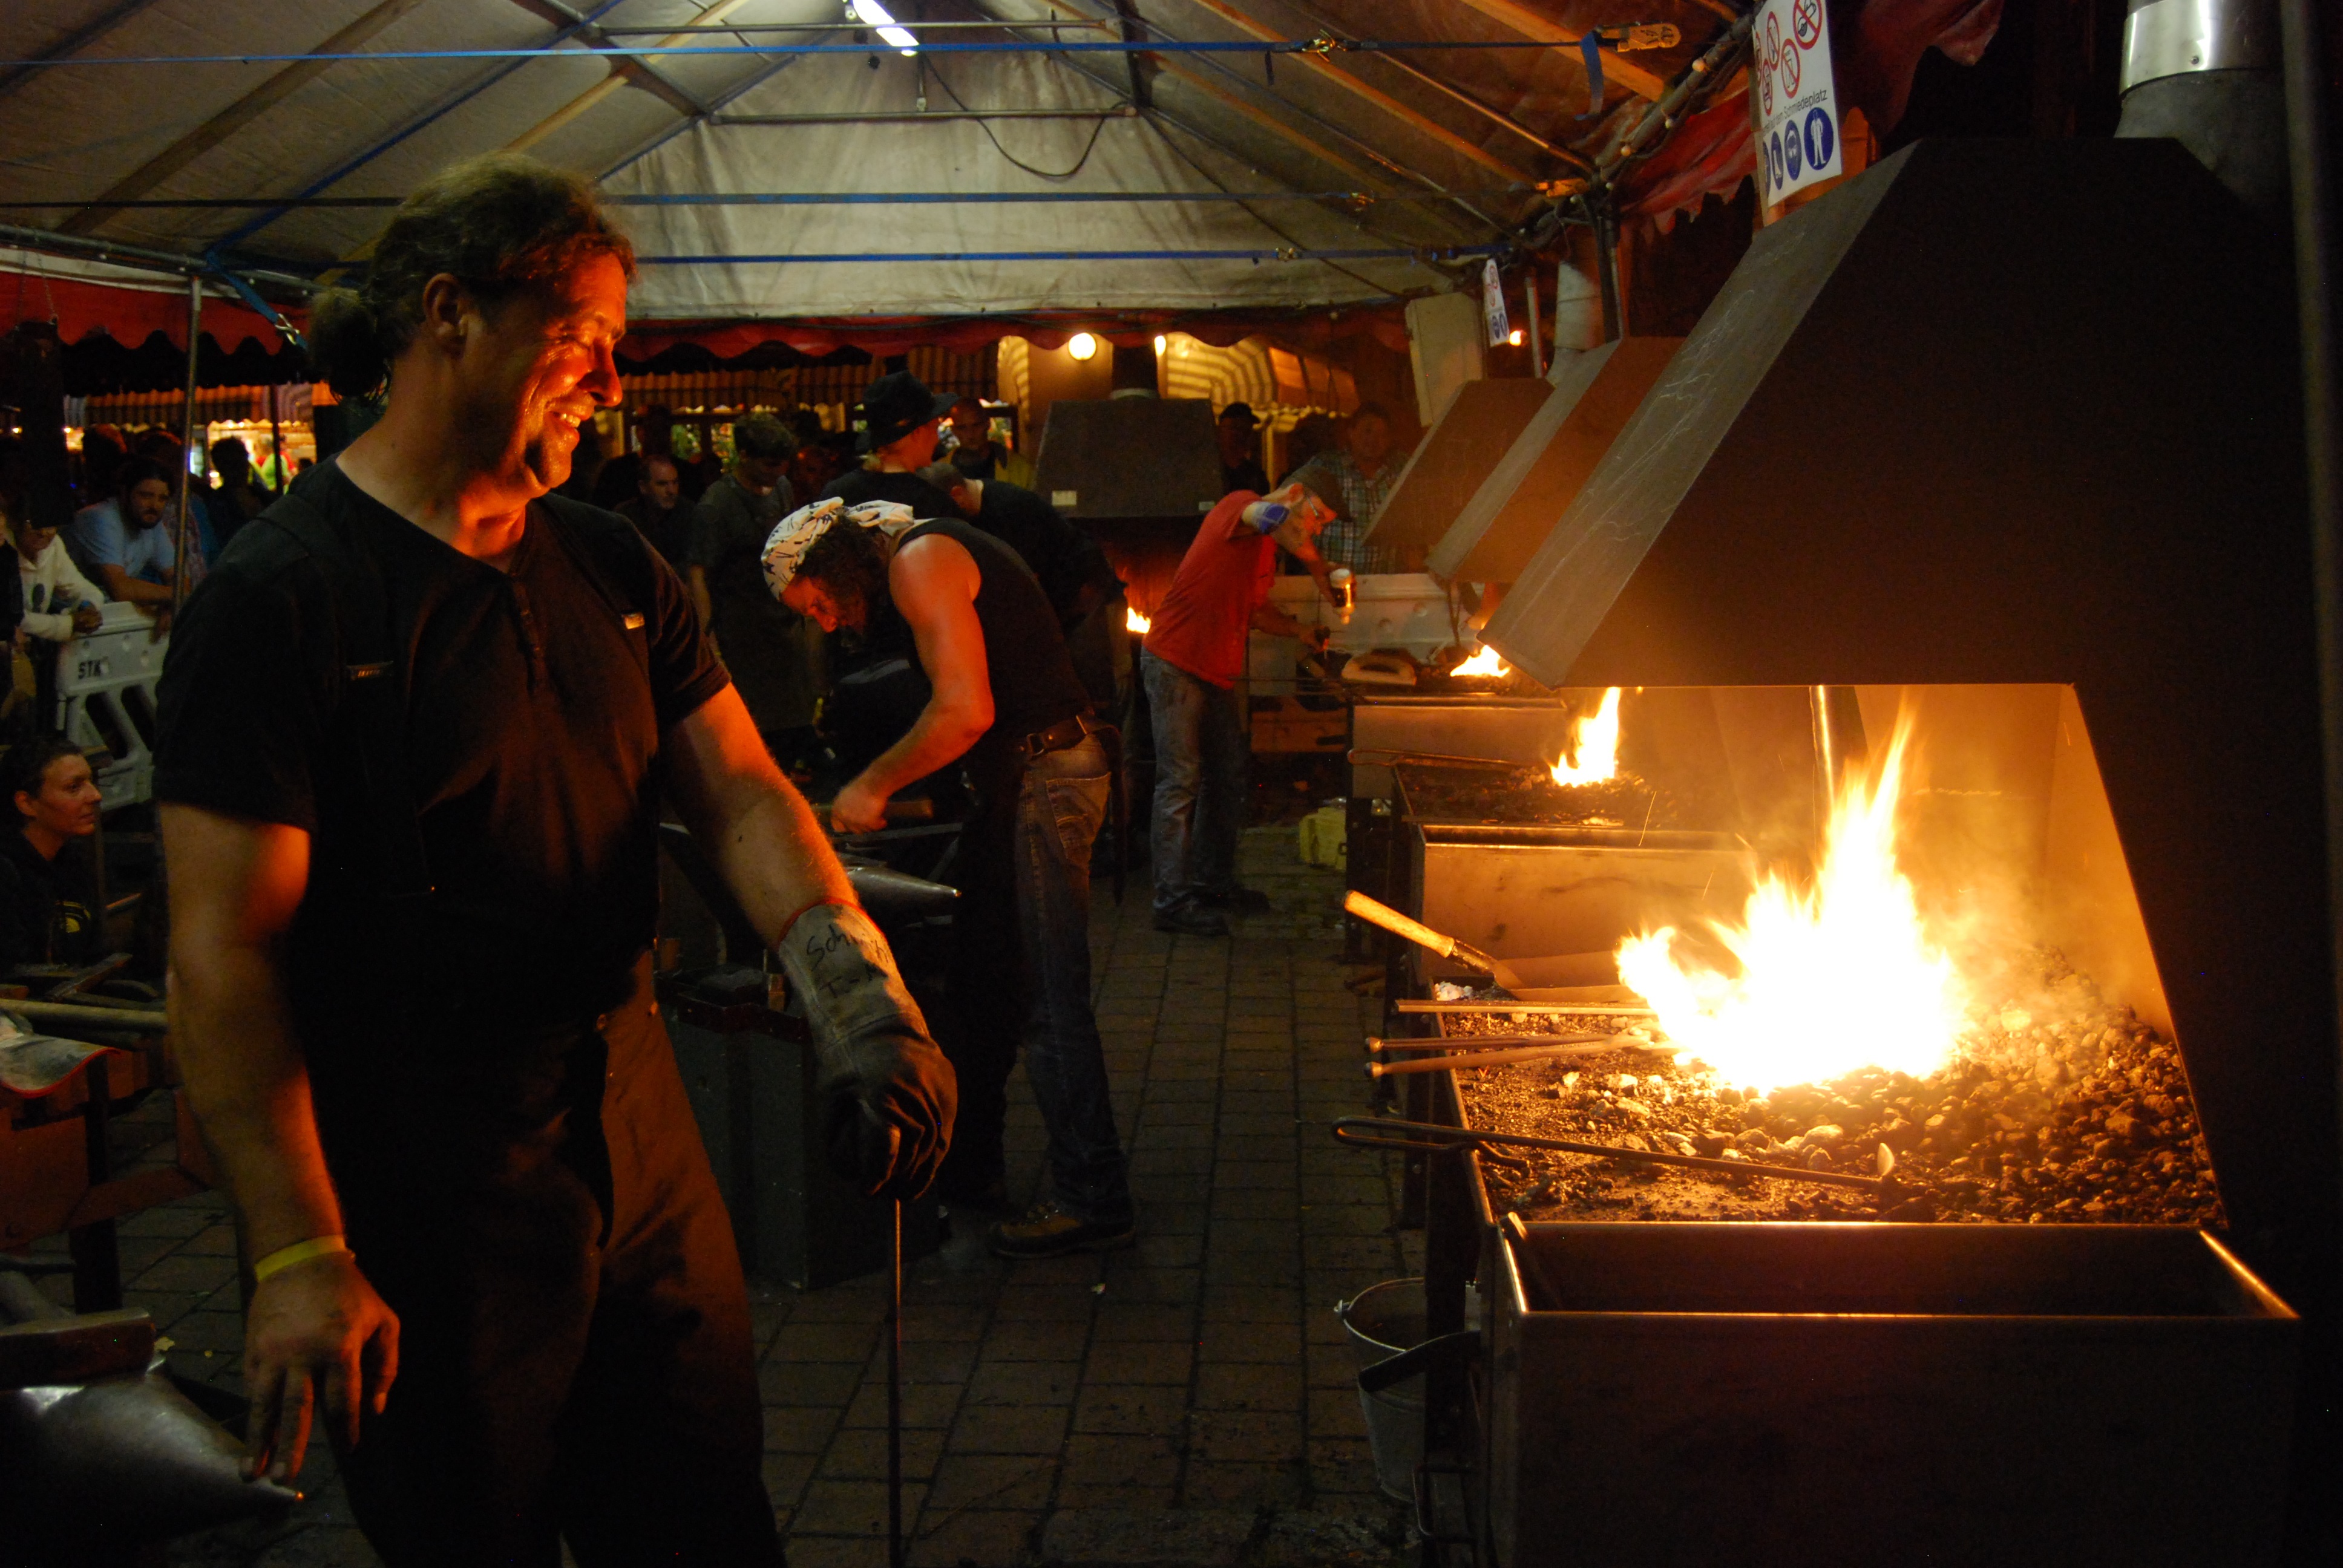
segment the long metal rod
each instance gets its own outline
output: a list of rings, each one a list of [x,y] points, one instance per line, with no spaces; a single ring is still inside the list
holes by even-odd
[[[1242,260],[1249,261],[1330,261],[1372,259],[1452,260],[1503,254],[1508,247],[1497,246],[1462,246],[1184,250],[1057,250],[928,253],[879,251],[852,253],[670,255],[637,256],[637,266],[769,265],[900,262]]]
[[[716,127],[777,127],[805,125],[884,124],[960,121],[1101,120],[1137,117],[1137,108],[1128,104],[1097,108],[921,110],[754,115],[711,114],[706,123]]]
[[[56,60],[0,59],[0,71],[27,65],[54,70],[96,66],[249,65],[266,64],[417,61],[460,59],[576,59],[595,57],[844,55],[865,56],[894,46],[880,43],[866,45],[659,45],[573,50],[525,47],[167,55],[82,56]],[[1314,55],[1514,50],[1561,53],[1556,45],[1532,40],[1354,40],[1338,44],[1327,39],[1252,41],[1039,42],[1017,40],[921,45],[917,52],[931,54],[1150,54]]]
[[[76,258],[112,262],[197,276],[222,270],[204,257],[13,225],[0,225],[0,248],[21,249]],[[238,266],[234,273],[248,282],[313,291],[321,286],[312,280],[284,273]]]
[[[1667,1054],[1683,1049],[1678,1046],[1641,1041],[1620,1042],[1610,1037],[1564,1037],[1570,1040],[1597,1039],[1600,1043],[1556,1043],[1414,1058],[1390,1061],[1369,1061],[1365,1075],[1372,1079],[1398,1075],[1420,1074],[1459,1069],[1474,1069],[1549,1059],[1605,1055],[1630,1049]]]
[[[950,192],[714,192],[605,194],[601,205],[617,206],[844,206],[856,205],[1000,205],[1081,203],[1278,202],[1284,201],[1357,203],[1446,201],[1450,196],[1423,190],[1378,195],[1354,190],[1252,192],[1213,189],[1151,192],[1102,191]],[[278,208],[390,209],[403,204],[404,196],[153,198],[111,204],[130,209],[186,210]],[[77,209],[89,204],[85,198],[51,201],[0,202],[0,208],[17,210]],[[985,116],[982,112],[970,115],[905,112],[898,119],[926,120]],[[782,124],[813,123],[812,118],[780,116]],[[1503,196],[1519,192],[1494,189],[1476,194]],[[846,116],[858,123],[890,116]],[[1092,111],[1080,111],[1081,117],[1097,117]]]
[[[195,448],[198,366],[204,282],[199,275],[188,278],[188,316],[182,445],[176,478],[179,502],[175,524],[171,608],[175,620],[186,599],[190,573],[188,568],[191,534],[193,475],[189,460]]]
[[[1541,1016],[1657,1017],[1655,1010],[1647,1005],[1534,1003],[1513,1001],[1467,1001],[1445,1002],[1415,999],[1401,999],[1393,1005],[1395,1012],[1402,1015],[1446,1015],[1476,1016],[1515,1014]]]
[[[1485,1145],[1531,1148],[1675,1167],[1735,1176],[1752,1176],[1848,1188],[1869,1192],[1885,1200],[1896,1194],[1900,1188],[1890,1177],[1870,1178],[1740,1161],[1669,1154],[1620,1146],[1513,1133],[1503,1133],[1373,1117],[1339,1119],[1332,1127],[1337,1141],[1359,1147],[1418,1149],[1431,1153]]]
[[[900,1198],[891,1201],[890,1265],[890,1293],[887,1330],[888,1484],[888,1534],[890,1568],[903,1568],[905,1561],[901,1515],[902,1475],[901,1441],[902,1432],[900,1354],[902,1293],[902,1204]]]
[[[820,34],[850,30],[866,33],[877,31],[875,25],[857,21],[810,24],[750,23],[680,24],[662,26],[614,26],[597,29],[610,37],[703,34],[719,35]],[[1102,21],[1071,18],[1051,21],[920,21],[898,19],[884,25],[916,33],[938,31],[1021,30],[1044,31],[1057,29],[1107,30],[1110,25]]]
[[[1543,376],[1544,371],[1540,310],[1537,264],[1534,256],[1527,269],[1526,281],[1526,299],[1528,321],[1528,341],[1533,376]]]
[[[2343,317],[2335,301],[2336,271],[2343,263],[2343,240],[2338,240],[2326,65],[2328,55],[2322,23],[2333,24],[2316,0],[2280,0],[2302,364],[2309,501],[2321,681],[2330,910],[2338,1020],[2343,1020]],[[2343,1051],[2337,1057],[2337,1111],[2343,1116]]]

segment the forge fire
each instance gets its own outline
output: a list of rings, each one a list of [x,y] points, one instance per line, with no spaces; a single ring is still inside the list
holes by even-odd
[[[1751,1177],[1691,1172],[1584,1156],[1483,1151],[1491,1205],[1534,1218],[1878,1218],[1862,1200],[1835,1190],[1764,1179],[1762,1167],[1896,1177],[1901,1195],[1888,1219],[2221,1224],[2224,1215],[2181,1059],[2173,1041],[2026,931],[2022,918],[1942,898],[1933,919],[1905,869],[1904,817],[1920,759],[1907,713],[1874,764],[1848,763],[1831,795],[1811,868],[1764,868],[1738,916],[1638,930],[1617,948],[1619,979],[1646,1010],[1614,1006],[1575,1015],[1564,1000],[1518,1015],[1489,1010],[1441,1014],[1446,1035],[1614,1034],[1619,1051],[1458,1070],[1458,1091],[1467,1121],[1480,1129],[1610,1142],[1634,1150],[1749,1161]],[[1612,764],[1618,742],[1615,689],[1580,733],[1580,767]]]

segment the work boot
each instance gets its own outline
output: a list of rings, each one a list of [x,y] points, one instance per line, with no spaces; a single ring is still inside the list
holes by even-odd
[[[1230,928],[1222,916],[1192,900],[1156,912],[1153,918],[1154,928],[1159,931],[1203,937],[1224,937],[1230,935]]]
[[[1106,1251],[1131,1246],[1136,1237],[1135,1219],[1115,1221],[1084,1221],[1061,1210],[1052,1200],[1038,1201],[1022,1218],[995,1225],[990,1235],[990,1249],[998,1255],[1012,1259],[1039,1259],[1082,1251]]]

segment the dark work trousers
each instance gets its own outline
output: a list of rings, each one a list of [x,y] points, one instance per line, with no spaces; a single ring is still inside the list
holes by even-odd
[[[761,1475],[760,1420],[745,1288],[732,1233],[652,997],[646,958],[628,1000],[588,1027],[522,1045],[477,1072],[452,1066],[428,1114],[409,1070],[368,1108],[321,1094],[320,1116],[358,1263],[401,1321],[401,1365],[386,1409],[341,1458],[356,1519],[389,1568],[558,1568],[563,1539],[579,1568],[626,1568],[645,1563],[779,1567],[784,1562]]]

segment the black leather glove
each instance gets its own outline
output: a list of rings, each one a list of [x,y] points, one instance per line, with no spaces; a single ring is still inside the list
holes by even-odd
[[[915,1199],[930,1186],[949,1147],[958,1098],[955,1071],[932,1040],[879,930],[860,908],[824,903],[799,915],[779,949],[785,973],[810,1024],[820,1073],[818,1090],[826,1098],[825,1142],[834,1169],[866,1192]]]

